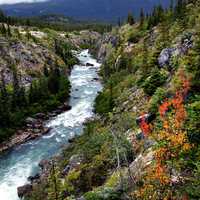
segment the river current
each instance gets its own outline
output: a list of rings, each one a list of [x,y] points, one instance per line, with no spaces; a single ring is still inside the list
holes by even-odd
[[[81,65],[75,65],[72,70],[70,77],[70,81],[72,86],[71,91],[70,104],[72,107],[72,109],[57,116],[46,123],[46,126],[51,127],[52,129],[49,134],[43,136],[37,139],[18,146],[14,148],[10,151],[0,156],[0,200],[19,200],[17,193],[17,187],[21,186],[27,183],[27,177],[34,175],[39,171],[38,163],[43,159],[47,159],[61,152],[63,145],[66,145],[68,143],[68,139],[73,137],[82,133],[83,127],[83,123],[94,115],[93,111],[93,107],[94,101],[98,93],[102,88],[99,80],[98,82],[98,72],[100,65],[89,53],[88,50],[85,50],[77,54],[77,57],[80,61]],[[86,63],[90,63],[95,66],[86,66]]]

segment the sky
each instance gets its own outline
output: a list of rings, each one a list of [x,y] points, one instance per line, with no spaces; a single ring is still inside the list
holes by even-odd
[[[29,3],[33,2],[37,2],[46,1],[44,0],[0,0],[0,4],[9,4],[20,3],[25,2]]]

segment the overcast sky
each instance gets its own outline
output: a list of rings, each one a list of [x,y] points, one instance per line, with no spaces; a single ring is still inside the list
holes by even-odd
[[[16,3],[27,2],[31,3],[29,2],[35,2],[46,1],[44,0],[0,0],[0,4],[11,4]]]

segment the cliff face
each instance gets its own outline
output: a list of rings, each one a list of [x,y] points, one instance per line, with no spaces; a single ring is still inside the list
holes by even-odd
[[[3,72],[5,79],[6,84],[7,84],[11,83],[13,78],[12,75],[12,64],[16,64],[17,66],[18,71],[21,75],[21,83],[24,85],[29,85],[34,79],[43,74],[43,68],[46,63],[52,64],[55,63],[56,57],[55,53],[47,48],[41,45],[31,42],[13,41],[9,41],[9,40],[5,38],[1,38],[0,45],[1,61],[0,59],[1,64],[0,71]]]

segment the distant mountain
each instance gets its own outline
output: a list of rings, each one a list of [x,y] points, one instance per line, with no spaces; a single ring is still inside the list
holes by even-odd
[[[133,12],[135,16],[138,16],[141,8],[144,8],[145,12],[150,12],[155,5],[161,4],[165,7],[169,6],[171,0],[48,0],[50,1],[35,3],[24,3],[8,5],[2,5],[0,6],[8,15],[17,16],[34,16],[48,14],[60,14],[80,19],[89,20],[87,19],[102,20],[116,20],[120,17],[125,17],[129,11]]]

